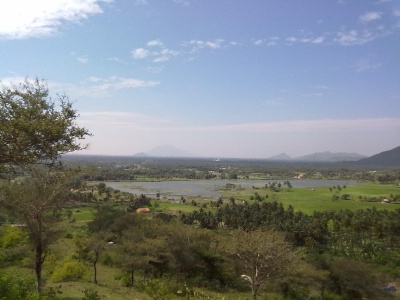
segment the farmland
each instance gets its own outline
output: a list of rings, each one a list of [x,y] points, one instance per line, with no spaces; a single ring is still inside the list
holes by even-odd
[[[270,261],[266,259],[263,263],[268,264],[279,262],[287,267],[275,272],[271,280],[253,277],[261,282],[255,296],[276,299],[320,299],[321,295],[327,299],[357,299],[357,295],[371,297],[395,297],[396,293],[382,292],[382,287],[395,282],[400,276],[398,268],[400,243],[398,225],[400,192],[398,171],[394,169],[371,170],[330,165],[283,165],[255,162],[232,161],[216,166],[214,161],[155,160],[151,161],[108,161],[101,163],[90,161],[68,162],[70,168],[79,165],[81,171],[70,180],[71,188],[60,212],[43,269],[47,299],[250,299],[254,287],[241,278],[239,274],[252,274],[245,262],[235,259],[235,251],[242,251],[239,255],[258,255],[253,250],[259,247],[264,254],[273,245],[274,249],[290,255]],[[0,238],[2,273],[5,280],[22,280],[27,287],[35,282],[31,268],[33,259],[27,234],[23,228],[11,227],[12,219],[3,212]],[[150,214],[136,214],[136,208],[149,207]],[[273,237],[280,243],[264,242]],[[248,250],[240,248],[247,244],[252,245]],[[357,286],[356,291],[349,286],[349,282]],[[395,178],[388,183],[381,178]],[[230,240],[233,234],[238,240]]]

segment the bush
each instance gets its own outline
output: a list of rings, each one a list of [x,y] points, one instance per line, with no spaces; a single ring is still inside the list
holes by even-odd
[[[35,291],[35,281],[32,279],[28,279],[17,276],[14,277],[0,273],[0,300],[32,300],[37,299],[37,295]]]
[[[151,280],[139,281],[135,283],[135,288],[139,291],[147,293],[150,296],[155,299],[163,298],[161,299],[176,299],[176,295],[184,296],[185,288],[175,280],[165,277],[164,278],[152,279]]]
[[[27,243],[28,241],[28,236],[26,232],[22,229],[17,227],[13,227],[9,225],[5,225],[0,228],[0,248],[6,249],[9,248],[13,247],[19,244]]]
[[[28,237],[27,233],[21,228],[13,227],[9,225],[4,225],[0,227],[0,266],[8,265],[22,260],[30,254],[29,244]]]
[[[61,261],[63,262],[57,264],[52,275],[51,274],[51,278],[53,282],[74,281],[80,280],[82,279],[88,275],[88,272],[86,267],[80,263],[75,261]]]
[[[96,291],[92,289],[86,289],[82,292],[84,293],[84,298],[83,296],[82,300],[100,300],[101,298],[97,291]]]

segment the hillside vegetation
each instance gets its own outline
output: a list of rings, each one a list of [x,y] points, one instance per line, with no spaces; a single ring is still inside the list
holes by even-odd
[[[260,160],[231,160],[134,158],[130,157],[80,157],[66,156],[59,160],[62,154],[85,148],[80,141],[91,133],[75,124],[77,113],[64,95],[58,99],[60,107],[50,98],[46,83],[38,80],[32,83],[27,80],[21,84],[3,88],[0,92],[0,286],[0,300],[22,300],[175,299],[395,299],[400,275],[400,188],[400,170],[394,167],[341,164],[282,163]],[[188,183],[199,179],[209,182],[223,179],[226,185],[217,187],[220,197],[180,196],[177,200],[159,192],[152,197],[145,193],[133,194],[109,187],[111,181],[140,181],[155,182],[177,180]],[[296,188],[291,182],[304,179],[329,180],[327,186]],[[246,188],[236,184],[238,179],[253,182],[260,179],[263,185],[253,184]],[[338,179],[355,182],[350,186],[336,183]]]
[[[331,299],[392,298],[396,293],[383,291],[400,276],[398,272],[400,241],[398,222],[400,210],[397,206],[400,199],[399,177],[386,184],[380,183],[381,177],[397,177],[396,171],[378,171],[371,174],[371,181],[352,186],[330,186],[311,188],[293,188],[290,180],[267,181],[265,186],[254,186],[250,189],[237,188],[234,178],[229,185],[221,189],[223,196],[217,199],[183,198],[176,202],[162,196],[151,198],[145,195],[134,195],[109,188],[106,182],[86,182],[92,173],[79,173],[70,177],[68,186],[72,187],[63,198],[54,237],[48,247],[46,260],[43,265],[44,295],[48,299],[169,299],[243,299],[269,297],[288,299]],[[0,237],[2,276],[8,286],[21,286],[34,297],[34,272],[28,272],[34,259],[28,242],[29,235],[24,226],[14,228],[11,223],[21,222],[12,211],[3,211]],[[359,170],[345,170],[346,178],[360,177]],[[244,166],[249,177],[260,177],[259,168],[251,174],[251,166]],[[150,213],[136,213],[137,208],[150,207]],[[313,170],[313,177],[323,172]],[[279,172],[285,172],[287,167],[283,166]],[[286,253],[281,258],[277,253]],[[259,255],[266,255],[261,261]]]

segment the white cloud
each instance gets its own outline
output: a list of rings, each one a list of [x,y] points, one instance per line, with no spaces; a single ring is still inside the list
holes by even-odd
[[[106,78],[95,78],[96,85],[91,86],[91,90],[92,89],[100,91],[107,90],[118,90],[130,88],[134,89],[138,88],[151,87],[155,86],[159,84],[158,82],[150,81],[145,81],[133,78],[128,78],[113,76]],[[88,80],[93,82],[93,76]]]
[[[172,1],[178,4],[185,5],[183,6],[188,6],[191,2],[188,0],[174,0]]]
[[[22,0],[14,0],[6,1],[4,0],[0,2],[0,38],[15,39],[20,39],[52,35],[58,31],[58,28],[66,22],[77,22],[83,19],[87,19],[91,15],[104,13],[98,2],[111,2],[110,0],[106,1],[92,0],[39,0],[32,1]]]
[[[25,82],[25,80],[26,80],[31,83],[34,83],[34,78],[24,77],[16,75],[17,76],[12,76],[8,77],[0,78],[0,87],[4,86],[9,87],[10,87],[13,85],[18,85],[21,83]]]
[[[325,41],[325,37],[321,36],[319,36],[319,37],[312,39],[311,43],[316,44],[320,44],[324,42]]]
[[[151,46],[151,47],[155,46],[162,47],[163,45],[162,40],[161,42],[158,38],[157,40],[153,40],[148,42],[147,45],[147,46]]]
[[[143,48],[138,48],[131,51],[131,53],[132,57],[136,59],[143,59],[149,56],[150,52],[150,51]]]
[[[169,124],[170,127],[173,123],[174,124],[171,120],[162,118],[155,116],[131,112],[111,111],[104,112],[81,112],[81,121],[87,124],[91,124],[95,123],[102,124],[107,124],[107,127],[114,127],[121,128],[119,127],[130,128],[140,128],[143,130],[148,130],[156,128],[159,126],[165,126],[165,124]]]
[[[154,81],[147,81],[134,78],[112,76],[104,78],[93,76],[83,81],[79,84],[62,83],[58,82],[48,81],[49,89],[52,94],[65,94],[72,98],[104,98],[113,96],[115,92],[126,89],[135,89],[155,87],[161,83]],[[21,77],[14,77],[16,78],[10,82],[21,82]]]
[[[260,132],[258,133],[287,132],[293,133],[302,132],[338,132],[359,131],[400,130],[400,119],[388,118],[384,118],[380,119],[332,119],[310,120],[276,121],[278,122],[249,123],[226,125],[198,127],[180,126],[180,130],[208,131],[231,132]]]
[[[189,124],[180,124],[173,120],[147,115],[142,118],[138,118],[135,113],[127,112],[82,112],[81,116],[95,116],[95,118],[91,118],[92,122],[97,120],[102,122],[104,118],[119,124],[123,123],[127,128],[134,127],[144,130],[156,129],[158,131],[175,133],[178,132],[206,132],[215,133],[219,132],[242,133],[277,133],[284,132],[288,133],[309,132],[346,132],[363,131],[361,132],[388,130],[389,131],[396,130],[400,130],[400,119],[393,118],[337,119],[297,120],[269,122],[245,123],[198,126],[194,126]],[[277,105],[280,105],[280,101],[277,101]],[[101,120],[96,119],[101,116]]]
[[[375,34],[370,31],[364,31],[361,33],[356,30],[350,30],[346,32],[338,32],[336,37],[333,41],[345,46],[352,45],[361,45],[371,41],[377,38],[378,36],[379,35]]]
[[[121,58],[115,57],[110,57],[106,59],[109,61],[118,62],[119,63],[123,63],[123,60],[119,59]]]
[[[305,43],[320,44],[324,43],[325,39],[326,39],[324,36],[312,37],[311,34],[307,34],[306,36],[298,37],[291,36],[287,38],[286,39],[286,45],[292,45],[295,43]]]
[[[263,44],[264,40],[260,39],[253,42],[255,43],[252,44],[256,45],[260,45]]]
[[[91,82],[97,82],[102,81],[102,79],[98,77],[92,76],[87,79],[87,80]]]
[[[173,56],[175,56],[179,55],[179,52],[177,51],[172,50],[165,48],[159,53],[155,53],[153,54],[157,57],[152,61],[157,63],[166,61],[170,60]]]
[[[393,10],[393,15],[397,17],[400,17],[400,10],[395,10],[394,12]]]
[[[369,57],[365,58],[363,58],[358,60],[354,65],[353,67],[356,72],[360,72],[371,71],[379,68],[383,65],[381,63],[377,62],[375,62],[373,58]]]
[[[154,81],[146,81],[134,78],[128,78],[113,76],[102,78],[93,76],[78,84],[73,84],[60,82],[48,81],[47,82],[51,96],[55,96],[57,94],[66,94],[70,99],[89,98],[103,98],[112,97],[115,92],[125,89],[135,89],[155,87],[161,83]],[[2,78],[0,80],[2,84],[9,86],[11,83],[16,84],[23,82],[26,78],[19,76],[12,77]],[[33,77],[27,79],[32,82],[34,77]]]
[[[78,57],[77,60],[78,61],[84,64],[88,63],[89,61],[89,59],[85,56],[81,57]]]
[[[198,50],[206,48],[213,49],[218,49],[223,47],[225,42],[223,39],[215,39],[213,40],[206,41],[204,40],[192,40],[188,42],[185,42],[184,45],[192,46],[192,52],[198,51]]]
[[[286,37],[286,42],[290,43],[294,43],[298,41],[298,38],[292,36],[287,38]]]
[[[381,18],[383,14],[382,12],[367,12],[365,13],[359,17],[359,21],[363,23],[367,23],[373,21],[381,19]]]
[[[180,54],[178,51],[172,50],[165,47],[164,46],[163,42],[157,39],[158,40],[153,40],[149,41],[146,45],[149,47],[153,48],[151,52],[150,50],[143,48],[138,48],[134,50],[130,51],[133,58],[138,59],[142,59],[146,58],[151,57],[153,58],[153,62],[158,63],[167,61],[171,59],[171,58]],[[154,52],[154,47],[157,47],[155,51]]]
[[[244,123],[197,126],[179,123],[172,119],[161,116],[143,114],[131,112],[87,112],[81,111],[78,124],[89,128],[94,135],[89,141],[92,145],[90,152],[96,154],[130,154],[147,150],[161,144],[173,144],[184,148],[190,145],[193,153],[200,153],[204,156],[243,157],[265,157],[268,152],[296,151],[298,155],[308,154],[312,151],[340,151],[344,149],[337,149],[337,145],[343,145],[343,141],[352,141],[345,151],[363,152],[367,149],[374,154],[379,152],[371,148],[371,144],[363,143],[362,141],[381,137],[383,132],[385,136],[397,136],[400,129],[400,119],[392,118],[368,119],[336,119],[302,120],[250,123]],[[245,146],[250,143],[256,146],[251,149]],[[386,147],[379,143],[375,143],[374,146]],[[140,148],[137,143],[137,139],[141,141]],[[221,139],[222,135],[228,138]],[[268,139],[259,139],[264,136]],[[275,154],[271,152],[268,156]],[[211,143],[213,147],[209,147]]]
[[[148,1],[146,0],[133,0],[135,5],[144,5],[148,4]]]

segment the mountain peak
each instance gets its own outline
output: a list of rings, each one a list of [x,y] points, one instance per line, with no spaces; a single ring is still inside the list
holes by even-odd
[[[397,147],[386,151],[382,152],[367,158],[362,159],[358,161],[357,160],[357,164],[364,165],[388,166],[400,166],[400,146]]]
[[[345,152],[333,153],[329,151],[324,151],[326,152],[319,152],[295,158],[295,160],[299,161],[316,162],[330,162],[351,161],[357,161],[366,157],[366,156],[361,155],[356,153],[347,153]]]

